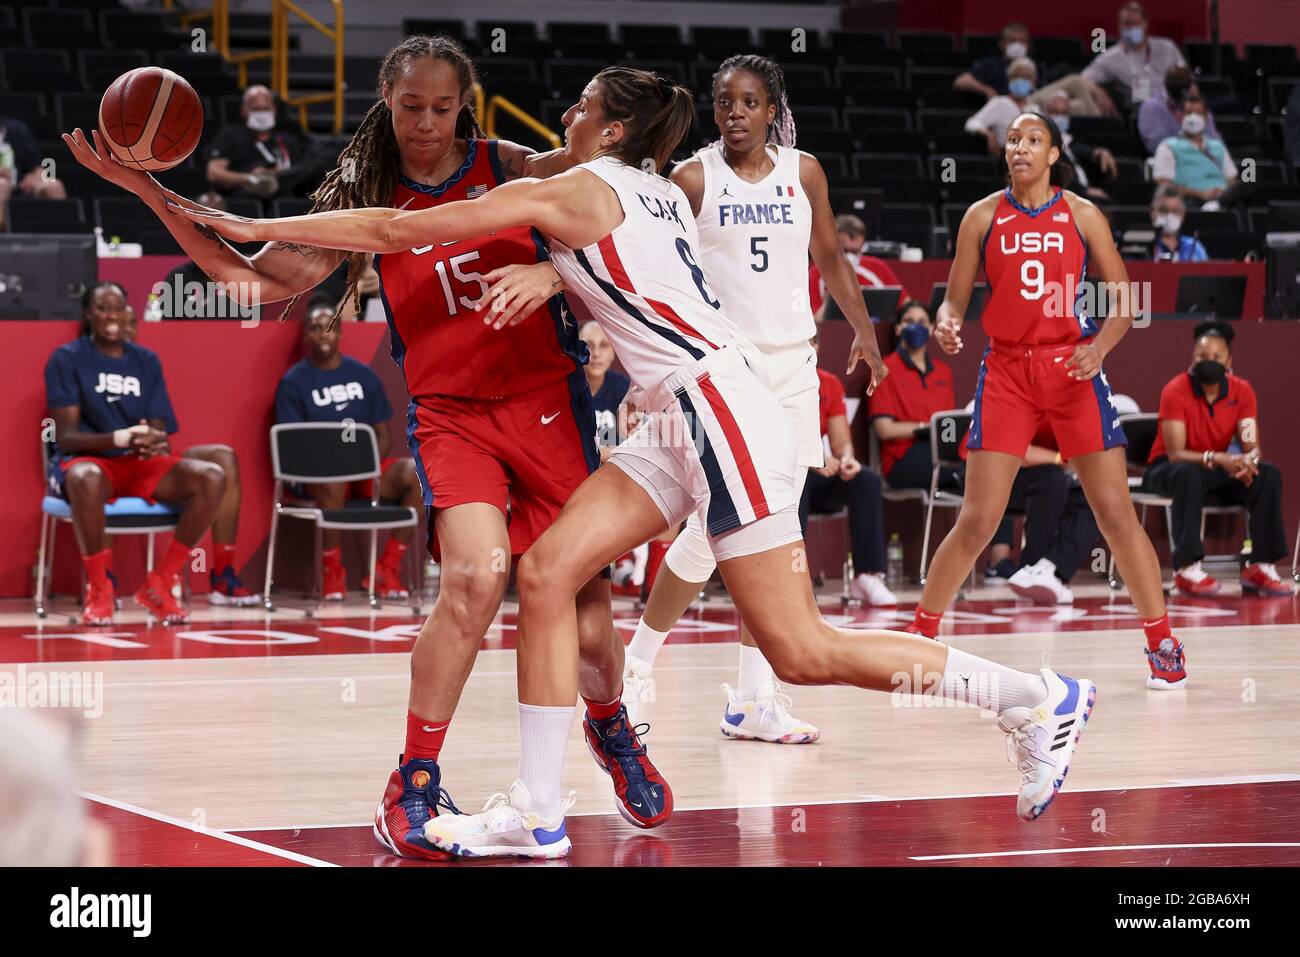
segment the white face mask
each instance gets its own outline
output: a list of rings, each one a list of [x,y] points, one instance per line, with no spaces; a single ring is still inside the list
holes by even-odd
[[[1005,55],[1007,59],[1012,60],[1026,56],[1028,48],[1026,43],[1017,41],[1007,44],[1005,51]]]
[[[274,110],[253,110],[248,113],[247,120],[247,126],[254,131],[261,132],[267,131],[271,129],[275,126],[276,118]]]
[[[1199,113],[1188,113],[1183,117],[1182,124],[1182,131],[1191,136],[1195,136],[1201,134],[1204,130],[1206,126],[1206,120],[1204,115]]]
[[[1164,232],[1168,234],[1178,234],[1180,230],[1183,219],[1183,217],[1174,213],[1164,213],[1162,214],[1157,214],[1154,218],[1155,225]]]

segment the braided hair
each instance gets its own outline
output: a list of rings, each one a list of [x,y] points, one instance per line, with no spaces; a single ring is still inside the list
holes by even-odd
[[[776,113],[767,133],[767,142],[786,147],[794,147],[796,143],[796,128],[786,95],[784,75],[780,65],[770,58],[756,54],[732,55],[722,62],[712,78],[712,88],[716,99],[721,78],[725,73],[736,70],[742,70],[752,73],[762,81],[770,102],[776,105]]]
[[[428,57],[448,63],[455,69],[462,95],[467,95],[477,82],[477,75],[472,61],[456,41],[446,36],[414,35],[406,38],[386,54],[380,64],[377,80],[378,101],[370,108],[348,144],[340,153],[338,165],[311,196],[314,201],[311,212],[385,206],[389,205],[400,174],[400,152],[393,130],[392,112],[383,98],[412,61]],[[334,322],[338,321],[343,305],[354,298],[358,282],[367,265],[368,254],[347,253],[347,285],[335,311]],[[486,137],[474,113],[473,100],[467,98],[456,119],[455,137],[469,139]],[[288,314],[300,297],[296,296],[288,302],[281,319]]]

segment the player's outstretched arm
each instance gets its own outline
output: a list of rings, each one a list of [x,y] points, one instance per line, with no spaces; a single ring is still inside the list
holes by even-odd
[[[584,214],[573,172],[547,180],[522,179],[499,186],[477,199],[455,202],[429,209],[410,211],[379,207],[321,212],[300,216],[252,220],[189,203],[173,206],[182,216],[209,227],[228,239],[238,242],[269,241],[381,254],[437,243],[448,243],[520,226],[535,226],[547,234],[563,236],[583,231],[573,223]]]
[[[185,252],[211,280],[230,285],[227,296],[245,306],[254,306],[252,290],[256,290],[256,301],[266,303],[285,299],[312,288],[331,273],[344,258],[337,251],[293,244],[272,244],[250,257],[231,247],[210,228],[180,215],[168,201],[188,202],[160,185],[149,173],[128,168],[113,158],[96,131],[92,131],[93,147],[81,130],[62,136],[74,157],[84,166],[110,182],[136,194],[152,210]]]
[[[945,295],[936,315],[935,338],[943,350],[950,354],[956,354],[962,347],[960,333],[965,314],[980,266],[982,241],[989,227],[997,199],[996,195],[975,203],[967,210],[960,225]]]

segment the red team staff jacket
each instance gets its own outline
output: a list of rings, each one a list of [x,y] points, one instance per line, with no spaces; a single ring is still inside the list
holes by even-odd
[[[535,229],[521,225],[481,237],[417,247],[376,257],[375,267],[380,277],[381,295],[392,334],[392,355],[403,371],[413,402],[432,396],[490,400],[507,398],[545,387],[574,374],[585,361],[586,347],[578,338],[576,324],[565,314],[562,297],[553,297],[513,328],[493,332],[473,306],[489,291],[484,275],[508,264],[527,264],[550,260],[543,239]],[[438,186],[429,186],[401,177],[391,200],[394,208],[418,210],[478,197],[506,180],[497,155],[497,140],[470,140],[462,168]]]

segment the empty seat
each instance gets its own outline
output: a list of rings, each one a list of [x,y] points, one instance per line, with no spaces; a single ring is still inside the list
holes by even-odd
[[[704,59],[711,59],[720,62],[729,56],[752,52],[754,47],[754,37],[750,27],[696,26],[690,29],[690,43]]]
[[[36,199],[24,197],[10,197],[7,218],[10,231],[16,233],[69,233],[86,232],[89,228],[85,222],[82,200],[78,198],[61,199]]]
[[[836,71],[836,84],[850,97],[865,96],[864,105],[869,105],[870,96],[880,89],[896,89],[901,87],[902,79],[899,71],[891,67],[853,65],[839,67]]]
[[[867,153],[856,153],[852,158],[853,175],[860,182],[866,185],[873,185],[883,178],[913,178],[920,179],[924,176],[919,156],[905,154]]]
[[[934,155],[929,158],[929,174],[931,178],[942,183],[969,177],[987,179],[997,174],[997,169],[994,158],[986,154],[957,154],[953,155]]]
[[[98,109],[102,95],[98,93],[60,93],[55,96],[55,110],[57,122],[62,131],[71,131],[78,127],[87,131],[98,126]]]
[[[951,91],[954,80],[963,72],[962,68],[937,66],[921,67],[911,66],[904,71],[904,79],[905,85],[923,97],[928,91],[939,92]]]
[[[101,91],[109,86],[119,77],[130,70],[149,65],[149,59],[144,50],[116,49],[111,50],[95,49],[82,49],[77,55],[79,69],[87,90]],[[160,65],[175,70],[177,68],[160,62]],[[188,78],[189,74],[182,70],[177,71]]]
[[[26,42],[35,47],[56,46],[74,49],[99,44],[98,31],[89,10],[64,7],[57,9],[31,7],[24,10],[22,17]]]
[[[931,109],[923,108],[917,110],[916,115],[919,131],[929,134],[956,133],[964,134],[966,120],[972,115],[968,111],[945,109]]]
[[[825,132],[840,131],[840,110],[830,107],[801,105],[796,108],[792,106],[792,111],[799,131],[816,131]]]
[[[897,47],[906,54],[915,53],[956,53],[956,48],[953,35],[945,32],[925,31],[899,31],[897,38]]]
[[[899,108],[854,107],[846,107],[843,113],[846,128],[852,131],[870,128],[878,129],[891,128],[909,131],[913,129],[913,120],[911,111]]]
[[[30,116],[45,115],[47,111],[45,94],[40,92],[0,92],[0,116],[9,118],[24,119]]]
[[[177,16],[165,16],[159,13],[139,12],[117,9],[106,9],[100,12],[100,34],[103,45],[107,47],[151,49],[177,48],[182,40],[188,45],[190,39],[189,31],[181,31]]]
[[[1082,41],[1075,37],[1044,37],[1034,37],[1030,54],[1031,58],[1049,67],[1057,62],[1075,60],[1086,56]]]
[[[553,46],[556,50],[567,50],[570,44],[611,44],[612,40],[608,25],[603,22],[585,21],[581,22],[565,22],[549,23],[547,31]]]
[[[1183,231],[1187,233],[1197,233],[1201,231],[1228,232],[1236,231],[1241,228],[1236,210],[1205,211],[1201,210],[1188,210],[1183,221]]]
[[[404,36],[420,35],[443,35],[459,40],[468,36],[466,24],[463,20],[448,18],[414,18],[402,20],[402,30]]]
[[[850,63],[859,58],[871,58],[874,53],[886,50],[888,45],[886,33],[874,31],[831,30],[830,35],[831,49]]]
[[[675,24],[623,24],[620,29],[620,39],[627,52],[635,57],[656,56],[680,47],[683,40],[681,28]]]
[[[1199,234],[1198,238],[1204,246],[1210,259],[1222,260],[1241,260],[1251,253],[1260,253],[1264,246],[1263,236],[1257,236],[1247,232],[1237,230],[1235,231],[1207,231]]]
[[[607,65],[604,61],[592,59],[549,59],[543,62],[543,75],[547,89],[556,97],[576,100],[592,77]]]

